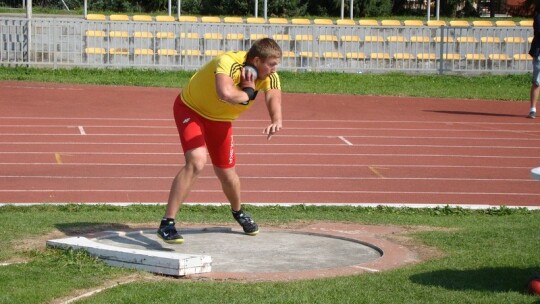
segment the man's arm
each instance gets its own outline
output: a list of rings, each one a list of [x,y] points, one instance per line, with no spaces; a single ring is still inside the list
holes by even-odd
[[[276,133],[282,128],[282,124],[281,91],[277,89],[271,89],[265,93],[265,100],[269,115],[271,120],[271,124],[266,127],[262,133],[267,135],[267,139],[270,140],[272,136]]]
[[[216,87],[217,94],[220,100],[233,104],[237,104],[244,103],[250,100],[250,96],[244,91],[240,88],[235,85],[232,78],[225,74],[219,73],[215,75]],[[251,78],[248,79],[244,78],[244,73],[241,73],[241,83],[242,87],[246,87],[255,88],[255,79]]]

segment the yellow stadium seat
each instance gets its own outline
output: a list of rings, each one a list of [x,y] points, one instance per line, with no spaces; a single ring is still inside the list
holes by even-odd
[[[152,56],[154,55],[154,51],[152,49],[144,48],[137,48],[134,50],[134,54],[138,56]]]
[[[400,26],[402,25],[400,20],[384,19],[386,20],[381,20],[381,25],[384,26]]]
[[[166,15],[159,15],[155,17],[157,22],[172,22],[176,21],[175,17]]]
[[[289,22],[289,20],[285,18],[269,18],[268,21],[269,24],[288,24]]]
[[[199,39],[199,34],[195,32],[183,32],[181,33],[180,34],[180,38],[183,39]]]
[[[411,36],[410,38],[410,42],[417,43],[429,43],[431,40],[429,36]]]
[[[473,26],[478,27],[489,27],[493,26],[493,23],[491,21],[487,20],[474,20],[476,21],[472,21]]]
[[[318,40],[322,42],[337,42],[338,40],[337,36],[333,35],[320,35],[319,37],[318,35]]]
[[[282,53],[282,57],[288,58],[292,58],[296,57],[295,53],[291,51],[283,51]]]
[[[128,38],[129,36],[128,32],[126,31],[113,31],[109,32],[109,37],[112,38]]]
[[[464,20],[450,20],[449,23],[450,26],[455,27],[469,27],[470,25],[468,21]]]
[[[290,35],[286,34],[274,34],[273,36],[272,34],[272,39],[276,40],[277,41],[289,41],[291,40]]]
[[[342,54],[339,52],[333,51],[329,51],[327,52],[323,52],[323,53],[322,57],[326,59],[342,59],[344,58]]]
[[[85,48],[85,53],[87,54],[98,55],[102,55],[106,54],[106,52],[104,48],[94,47],[96,48],[91,47],[89,48]]]
[[[389,53],[379,52],[372,52],[374,53],[370,53],[370,59],[381,60],[389,60],[390,58],[390,57]]]
[[[134,15],[132,18],[133,21],[142,22],[152,22],[153,20],[152,16],[148,15]]]
[[[179,16],[178,21],[181,22],[197,22],[199,21],[198,17],[194,16]]]
[[[332,20],[330,19],[329,19],[318,18],[313,20],[313,23],[317,25],[332,25],[334,24]]]
[[[420,53],[415,57],[419,60],[423,60],[421,61],[428,60],[436,60],[436,54],[434,53]]]
[[[133,38],[148,39],[149,39],[153,38],[153,34],[152,32],[142,31],[138,31],[133,33]]]
[[[95,21],[106,21],[107,19],[105,15],[103,14],[87,14],[86,19],[86,20]]]
[[[494,43],[496,44],[501,42],[499,37],[495,36],[485,36],[480,38],[482,43]]]
[[[442,40],[440,36],[437,36],[433,38],[433,41],[437,43],[441,43],[442,42],[446,43],[450,43],[454,42],[454,38],[452,37],[446,36],[445,35],[443,39]]]
[[[367,59],[365,53],[361,52],[347,52],[345,58],[346,56],[346,59],[363,60]]]
[[[510,20],[498,20],[494,22],[497,27],[515,27],[516,25],[516,23],[514,21]]]
[[[403,24],[406,26],[423,26],[424,24],[425,23],[421,20],[404,20]]]
[[[220,33],[214,32],[210,32],[208,33],[204,33],[203,38],[203,39],[208,40],[221,40],[223,39],[223,35]]]
[[[532,27],[533,25],[533,20],[522,20],[520,21],[519,22],[519,26],[526,27]]]
[[[384,42],[384,38],[383,36],[375,35],[367,35],[369,36],[365,36],[364,39],[365,42]]]
[[[379,22],[377,20],[365,19],[361,19],[358,21],[358,25],[363,26],[379,26]]]
[[[446,21],[442,20],[431,20],[427,21],[427,26],[434,27],[446,26],[447,25]]]
[[[340,40],[343,42],[360,42],[361,40],[360,36],[354,35],[344,35],[340,37]]]
[[[514,37],[505,37],[504,40],[505,43],[509,44],[513,43],[518,44],[524,43],[524,39],[521,37],[518,36]]]
[[[176,34],[173,32],[157,32],[156,34],[156,38],[161,39],[172,39],[176,38]]]
[[[393,56],[394,59],[397,60],[410,60],[415,57],[412,54],[408,53],[394,53]]]
[[[249,17],[247,18],[246,19],[246,23],[251,24],[265,24],[266,22],[267,21],[263,18],[257,17]]]
[[[99,30],[88,30],[85,32],[85,36],[90,37],[104,37],[106,36],[105,31]]]
[[[444,53],[442,57],[443,60],[447,60],[452,61],[461,60],[461,55],[457,53]]]
[[[298,34],[297,36],[296,34],[294,39],[297,41],[313,41],[313,35],[307,34]]]
[[[292,19],[291,20],[291,24],[298,25],[310,25],[311,23],[311,21],[309,19],[305,18],[294,18]]]
[[[402,42],[407,42],[407,39],[403,36],[388,36],[387,38],[387,42],[399,42],[404,43]]]
[[[528,61],[532,60],[532,57],[528,54],[514,54],[513,56],[513,60],[518,61]]]
[[[337,25],[342,25],[346,26],[344,25],[352,26],[357,24],[355,20],[349,19],[337,19],[336,22]]]
[[[318,58],[319,56],[320,55],[316,52],[306,51],[299,53],[300,57],[311,58]]]
[[[476,61],[485,60],[486,58],[484,54],[478,53],[469,53],[465,55],[465,59],[469,61]]]
[[[224,51],[223,50],[219,50],[212,49],[208,50],[205,50],[204,53],[205,56],[213,57],[218,56],[224,53]]]
[[[204,16],[202,17],[201,18],[201,22],[208,23],[221,23],[221,18],[217,16]]]
[[[497,54],[490,54],[488,55],[488,59],[492,61],[505,61],[509,60],[507,54],[503,53]]]
[[[230,17],[224,17],[223,20],[225,23],[244,23],[244,21],[242,17],[234,17],[228,16]]]
[[[109,20],[112,21],[129,21],[129,17],[128,15],[120,14],[113,14],[109,16]]]
[[[109,50],[109,54],[114,55],[129,55],[129,51],[128,48],[112,48]]]
[[[201,56],[201,54],[200,50],[196,49],[185,49],[187,50],[182,50],[181,53],[182,56]]]
[[[177,56],[178,54],[177,50],[171,49],[159,49],[157,52],[158,55],[163,56]]]
[[[227,33],[225,37],[226,40],[244,40],[244,34],[242,33]]]
[[[256,40],[266,38],[269,36],[267,34],[257,33],[252,33],[251,35],[250,33],[250,37],[249,39],[253,41]]]
[[[462,37],[457,37],[456,40],[459,43],[477,43],[478,41],[475,37],[471,36],[460,36]]]

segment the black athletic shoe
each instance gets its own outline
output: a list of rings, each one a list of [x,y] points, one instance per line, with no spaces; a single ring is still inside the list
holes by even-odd
[[[256,235],[259,231],[258,226],[248,213],[245,213],[245,212],[241,210],[237,212],[232,212],[234,218],[242,227],[244,231],[247,235]]]
[[[172,244],[182,244],[184,241],[183,237],[178,233],[175,227],[175,223],[173,222],[169,222],[168,224],[164,225],[160,225],[159,229],[157,230],[157,234],[164,242]]]
[[[536,118],[536,113],[535,111],[531,111],[528,116],[528,118],[532,119]]]

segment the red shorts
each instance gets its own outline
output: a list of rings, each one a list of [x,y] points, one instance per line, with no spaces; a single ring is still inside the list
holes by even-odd
[[[230,168],[235,166],[236,160],[233,141],[232,130],[232,122],[213,121],[203,117],[184,104],[179,95],[175,101],[174,106],[174,115],[180,139],[184,153],[193,149],[206,146],[211,159],[214,166],[221,168]]]

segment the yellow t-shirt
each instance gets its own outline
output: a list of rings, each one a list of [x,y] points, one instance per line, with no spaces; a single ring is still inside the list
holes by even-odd
[[[215,80],[215,74],[225,74],[229,76],[233,79],[235,85],[239,85],[240,79],[241,69],[245,63],[247,52],[241,51],[239,52],[228,52],[214,58],[193,75],[188,84],[182,91],[182,99],[186,105],[204,117],[211,120],[218,121],[230,121],[234,120],[242,113],[251,107],[254,101],[250,101],[247,105],[241,104],[234,105],[221,101],[217,96]],[[273,89],[281,89],[279,77],[277,73],[273,73],[262,80],[257,79],[255,89],[257,93],[260,89],[264,92]]]

